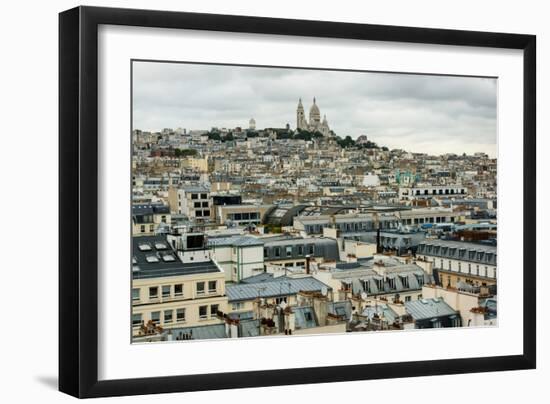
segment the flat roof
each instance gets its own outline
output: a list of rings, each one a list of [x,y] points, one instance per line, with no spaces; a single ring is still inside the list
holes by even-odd
[[[168,241],[165,235],[157,235],[155,236],[137,236],[132,238],[133,263],[132,274],[132,279],[142,279],[162,277],[192,275],[196,274],[222,272],[220,268],[211,260],[200,262],[183,263],[178,256],[176,252]]]

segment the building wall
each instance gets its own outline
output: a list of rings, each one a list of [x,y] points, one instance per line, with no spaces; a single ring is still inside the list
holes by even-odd
[[[182,166],[186,168],[190,168],[196,171],[201,172],[207,172],[208,170],[208,159],[206,158],[202,158],[188,157],[182,161]]]
[[[364,258],[372,256],[376,253],[376,243],[367,243],[358,241],[344,240],[344,249],[345,253],[349,255],[353,255],[358,258]]]
[[[215,210],[216,219],[223,226],[228,220],[238,225],[255,224],[260,224],[264,215],[271,207],[271,205],[226,205],[224,206],[217,206]],[[241,219],[233,217],[236,214],[241,214]],[[249,214],[248,218],[242,217],[243,214]]]
[[[465,215],[464,212],[456,212],[449,210],[433,209],[435,210],[421,209],[405,211],[399,212],[399,216],[403,225],[409,225],[429,223],[449,223],[461,221],[465,219]]]
[[[188,192],[184,190],[178,190],[177,195],[177,209],[178,213],[186,215],[190,220],[211,220],[214,216],[212,200],[210,197],[210,191]],[[197,199],[192,199],[196,196]],[[199,206],[195,205],[199,204]]]
[[[211,315],[209,306],[218,304],[221,311],[227,311],[227,298],[225,294],[225,276],[223,272],[190,275],[141,279],[134,279],[132,283],[132,314],[142,314],[142,319],[146,324],[151,318],[151,313],[160,311],[160,320],[159,325],[168,328],[179,326],[192,326],[218,323],[215,313]],[[176,311],[179,307],[185,309],[185,322],[176,322]],[[174,310],[172,322],[165,322],[164,315],[164,310]],[[199,306],[208,306],[207,318],[199,318]],[[157,288],[157,298],[150,298],[150,290],[153,286]],[[204,293],[198,293],[197,284],[204,281]],[[175,285],[182,285],[182,294],[178,296],[175,292]],[[163,287],[170,287],[170,294],[163,297]],[[216,282],[215,288],[210,292],[209,281]],[[133,297],[134,289],[139,290],[139,300]],[[133,327],[135,332],[140,327]]]
[[[449,273],[449,275],[457,275],[453,277],[455,283],[458,276],[463,280],[466,278],[479,281],[488,282],[487,284],[495,284],[497,276],[497,267],[493,265],[481,264],[463,260],[450,259],[442,257],[426,255],[419,255],[420,258],[433,262],[433,268],[445,271],[445,273]]]
[[[454,195],[459,196],[463,196],[468,194],[468,189],[464,186],[455,185],[453,186],[430,186],[408,187],[401,187],[399,190],[399,195],[401,200],[426,199],[435,197],[446,196],[452,196]]]
[[[153,221],[145,223],[136,223],[132,220],[132,236],[149,236],[154,235],[156,231],[161,223],[165,223],[170,224],[171,222],[171,215],[168,213],[164,213],[160,214],[153,214],[152,217]]]
[[[264,270],[263,248],[261,245],[253,246],[217,246],[211,250],[212,257],[216,262],[225,272],[225,277],[226,281],[238,282],[242,279],[255,275]]]

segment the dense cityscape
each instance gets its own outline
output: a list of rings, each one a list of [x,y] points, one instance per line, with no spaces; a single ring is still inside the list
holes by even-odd
[[[134,342],[175,341],[197,339],[253,337],[267,335],[295,335],[497,325],[497,186],[496,182],[497,160],[481,152],[431,155],[386,147],[371,140],[368,135],[340,136],[334,132],[314,97],[307,109],[300,98],[294,108],[297,121],[266,129],[252,118],[241,127],[228,128],[214,127],[197,130],[166,128],[159,131],[133,130],[132,183],[132,333]]]

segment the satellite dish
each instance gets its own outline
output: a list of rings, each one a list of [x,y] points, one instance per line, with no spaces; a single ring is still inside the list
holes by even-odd
[[[327,296],[328,291],[326,286],[323,286],[321,290],[321,292],[323,296]]]
[[[368,299],[367,298],[367,293],[363,291],[362,293],[361,291],[361,298],[364,300]]]

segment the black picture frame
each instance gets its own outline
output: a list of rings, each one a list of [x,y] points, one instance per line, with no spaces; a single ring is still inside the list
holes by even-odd
[[[299,384],[511,370],[536,368],[536,152],[536,36],[528,35],[404,27],[256,17],[110,8],[78,7],[60,13],[59,18],[59,321],[59,391],[81,398]],[[523,143],[524,147],[523,164],[524,175],[523,198],[523,351],[522,355],[324,367],[271,370],[100,381],[97,376],[98,366],[98,93],[98,28],[100,24],[316,37],[464,46],[519,49],[523,51]]]

